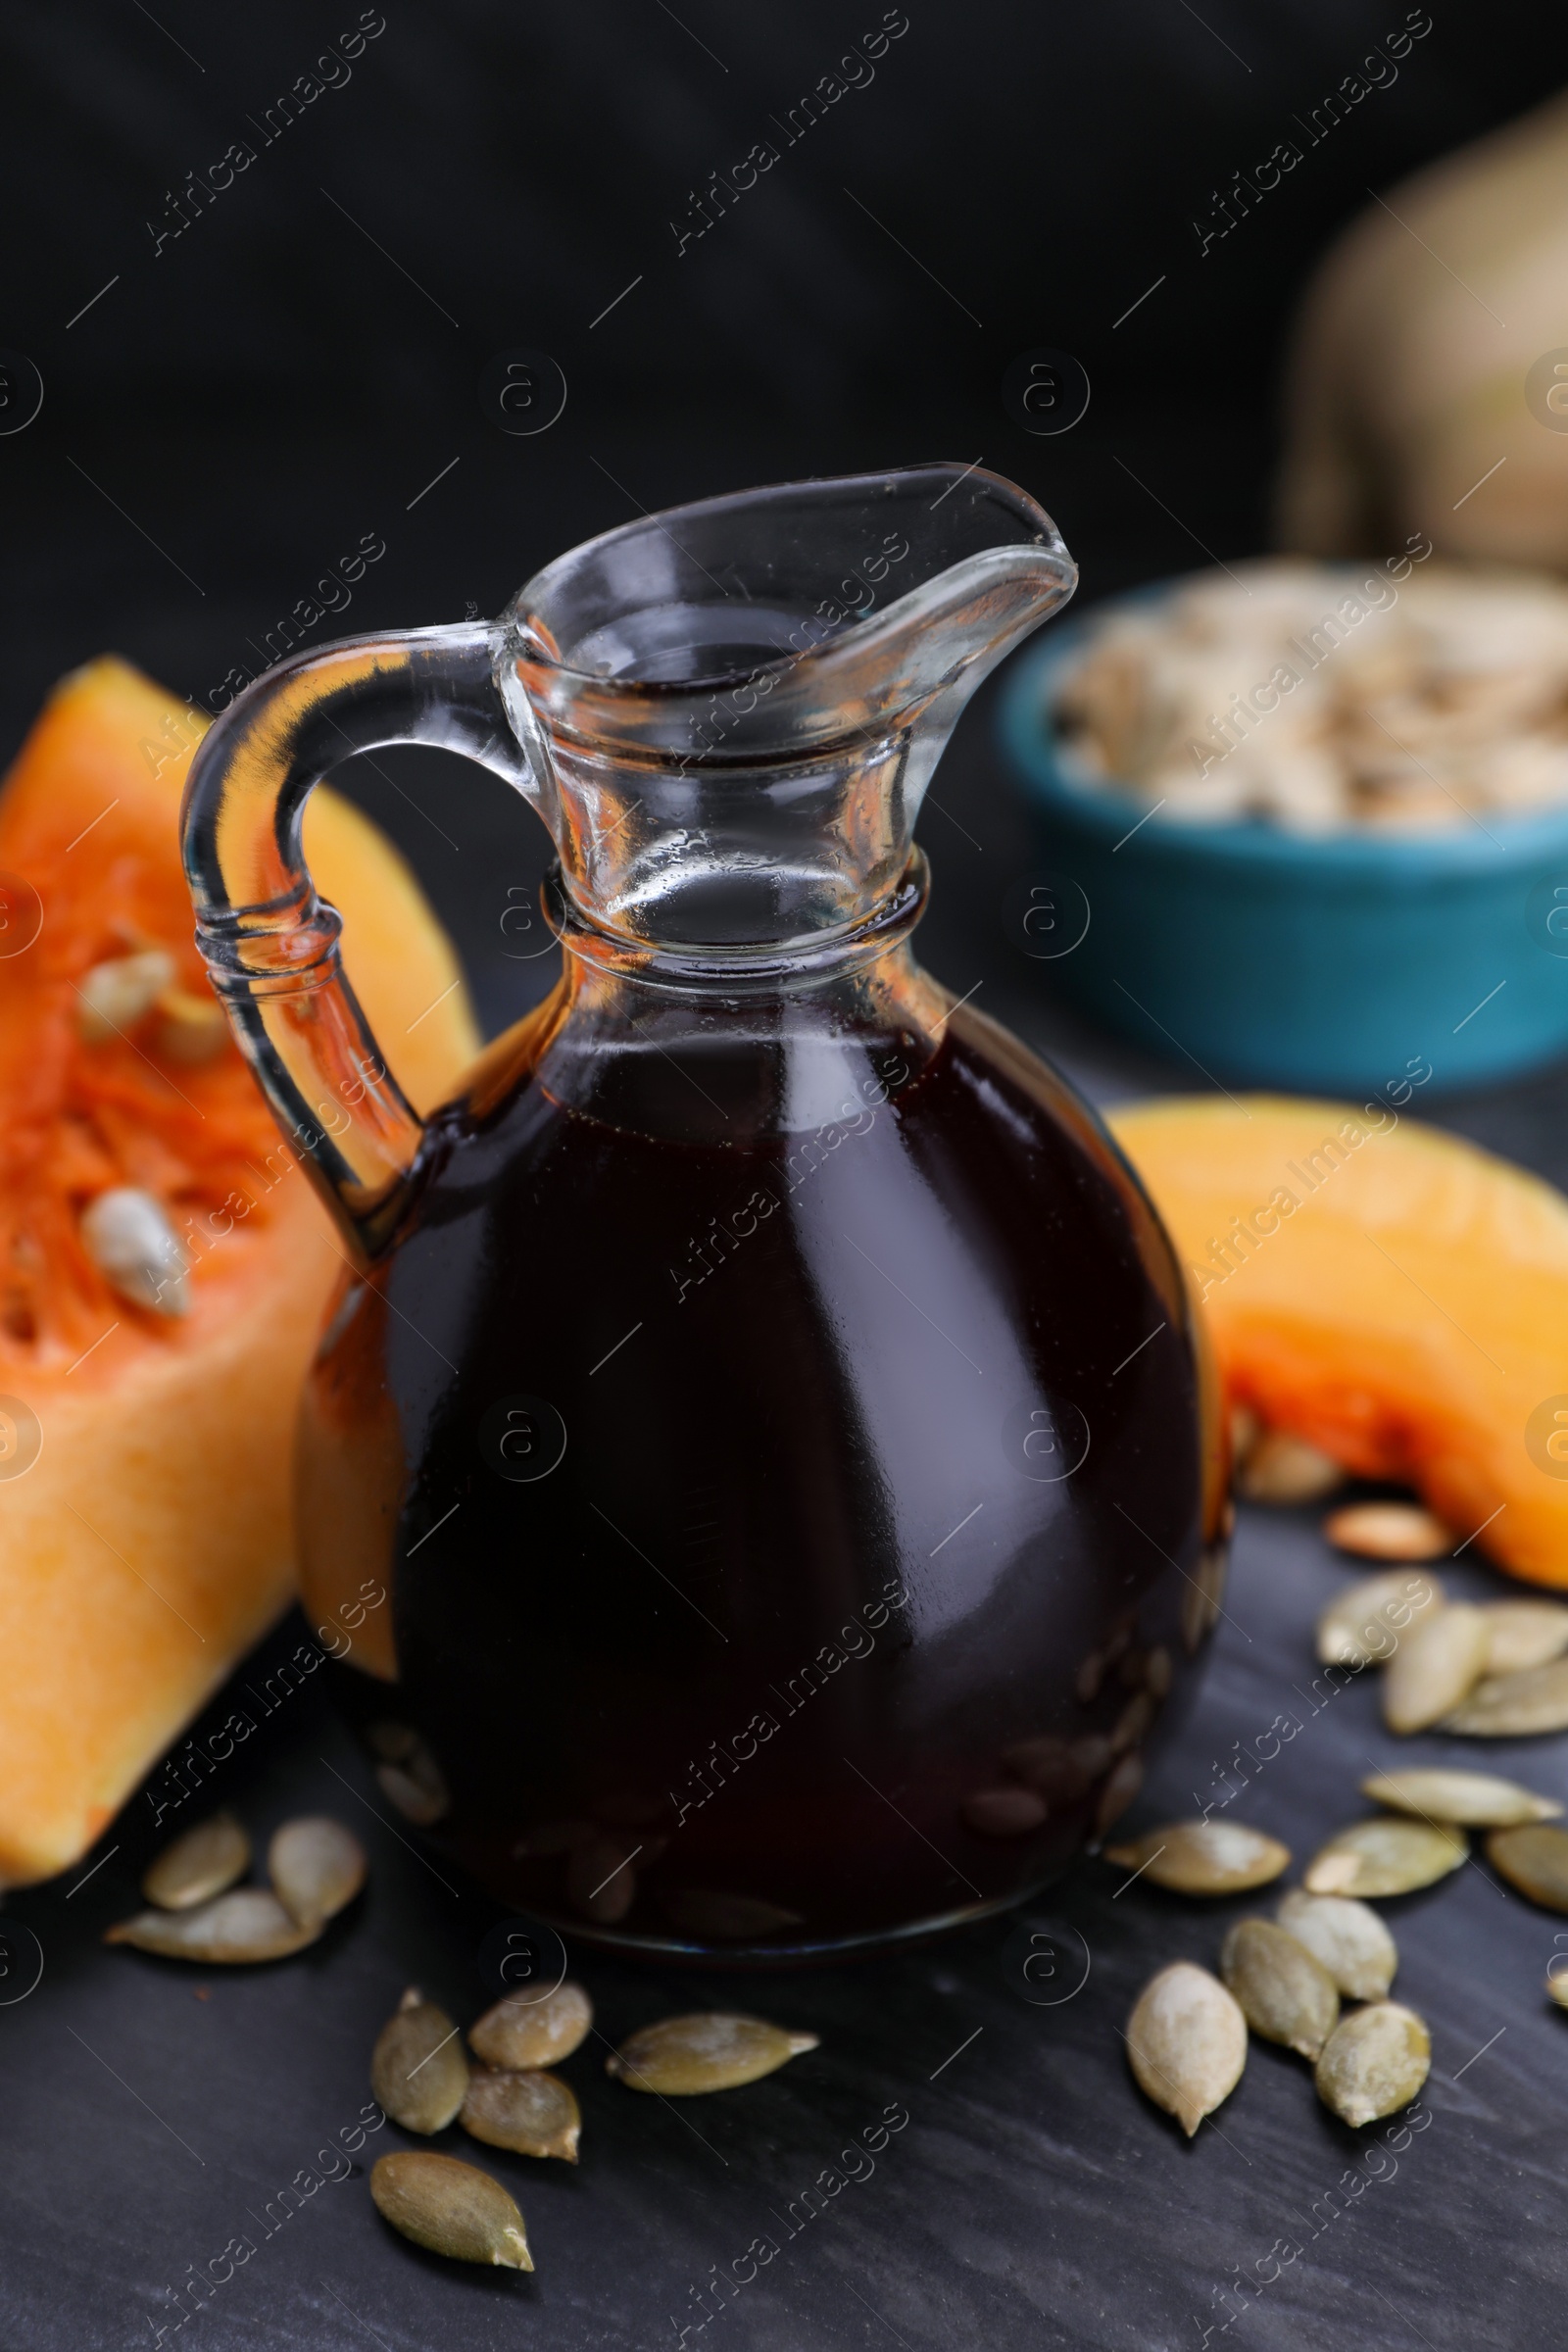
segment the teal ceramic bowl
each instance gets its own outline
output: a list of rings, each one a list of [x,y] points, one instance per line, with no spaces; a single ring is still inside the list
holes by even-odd
[[[1568,808],[1427,836],[1348,833],[1307,840],[1257,821],[1205,824],[1163,822],[1134,791],[1076,781],[1060,759],[1053,717],[1058,682],[1080,656],[1090,621],[1059,629],[1017,662],[1000,709],[1001,739],[1036,814],[1042,872],[1067,916],[1047,939],[1064,939],[1088,922],[1077,945],[1042,965],[1091,1014],[1157,1053],[1234,1082],[1341,1093],[1382,1087],[1427,1064],[1438,1087],[1466,1087],[1532,1069],[1568,1053]]]

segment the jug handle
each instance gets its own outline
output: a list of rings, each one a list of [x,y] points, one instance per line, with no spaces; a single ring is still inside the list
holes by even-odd
[[[191,766],[181,815],[184,865],[197,915],[196,938],[216,992],[280,1127],[364,1260],[385,1249],[425,1129],[383,1057],[340,963],[341,916],[318,898],[304,860],[301,836],[305,803],[322,775],[353,753],[417,742],[457,750],[500,773],[532,800],[537,791],[493,679],[501,630],[483,622],[346,639],[280,662],[251,685],[206,733]]]

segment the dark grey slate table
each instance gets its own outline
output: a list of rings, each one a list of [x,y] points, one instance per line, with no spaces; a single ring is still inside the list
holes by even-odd
[[[1541,1991],[1568,1927],[1505,1890],[1481,1864],[1386,1909],[1402,1950],[1398,1990],[1430,2020],[1436,2063],[1413,2130],[1350,2133],[1321,2109],[1299,2061],[1255,2042],[1241,2088],[1190,2145],[1132,2087],[1118,2031],[1147,1975],[1179,1955],[1213,1965],[1226,1924],[1253,1904],[1200,1905],[1090,1860],[1025,1915],[1055,1955],[1056,1976],[1023,1980],[1014,1922],[995,1922],[897,1959],[773,1979],[683,1976],[573,1955],[611,2038],[675,2005],[751,2005],[821,2034],[821,2048],[751,2091],[680,2107],[632,2096],[604,2077],[597,2043],[566,2063],[587,2119],[580,2170],[493,2155],[526,2212],[538,2267],[531,2278],[450,2267],[391,2236],[371,2208],[364,2174],[396,2132],[360,2138],[370,2038],[410,1981],[468,2019],[484,2002],[474,1952],[492,1913],[444,1882],[403,1837],[318,1689],[308,1686],[277,1711],[212,1788],[259,1832],[305,1806],[351,1817],[373,1856],[369,1892],[308,1955],[275,1968],[204,1975],[100,1945],[101,1929],[128,1908],[153,1834],[139,1798],[75,1874],[8,1901],[9,1976],[0,1981],[0,2352],[121,2352],[164,2342],[208,2352],[678,2352],[1066,2347],[1079,2352],[1198,2352],[1203,2342],[1333,2352],[1510,2352],[1561,2342],[1568,2019]],[[1312,1695],[1310,1627],[1343,1573],[1308,1515],[1242,1512],[1230,1587],[1200,1710],[1143,1797],[1132,1825],[1196,1810],[1241,1746],[1254,1755],[1281,1713],[1300,1724],[1231,1809],[1304,1851],[1358,1808],[1357,1778],[1395,1754],[1368,1686]],[[970,839],[932,814],[921,828],[938,865],[925,958],[961,991],[983,977],[990,1006],[1065,1061],[1099,1099],[1186,1082],[1076,1028],[1005,941],[1001,901],[1032,857],[1026,825],[991,750],[988,698],[967,718],[937,788]],[[489,882],[537,869],[543,852],[514,817],[421,759],[392,757],[385,775],[441,808]],[[1562,1178],[1568,1152],[1559,1079],[1435,1106],[1450,1122]],[[500,964],[488,906],[470,912],[465,943],[492,1024],[546,983],[546,968]],[[1466,1750],[1568,1798],[1568,1742]],[[367,793],[421,858],[417,818],[373,775]],[[177,2328],[194,2274],[221,2275],[245,2239],[255,2248]],[[1501,1591],[1502,1579],[1460,1562],[1458,1591]],[[1433,1738],[1423,1759],[1461,1750]]]

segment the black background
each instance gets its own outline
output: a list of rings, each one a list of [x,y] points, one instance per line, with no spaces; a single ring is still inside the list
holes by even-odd
[[[1568,73],[1568,21],[1536,5],[1434,2],[1433,31],[1234,233],[1200,259],[1189,222],[1404,19],[1397,1],[1104,0],[1096,8],[910,0],[908,30],[708,236],[675,252],[692,190],[741,158],[883,13],[823,5],[385,6],[385,31],[270,145],[253,125],[359,11],[119,3],[7,11],[0,150],[5,276],[0,340],[42,371],[43,412],[0,446],[0,744],[14,746],[55,675],[109,647],[201,701],[365,531],[387,542],[334,632],[489,614],[548,557],[638,512],[752,482],[933,458],[983,460],[1045,501],[1084,568],[1084,598],[1265,544],[1288,318],[1314,257],[1374,189],[1549,94]],[[172,2343],[231,2347],[676,2347],[694,2283],[734,2256],[891,2100],[911,2114],[873,2181],[853,2189],[689,2347],[1197,2347],[1226,2278],[1253,2267],[1358,2157],[1293,2059],[1257,2045],[1238,2094],[1188,2149],[1127,2083],[1116,2031],[1142,1979],[1172,1956],[1212,1962],[1228,1918],[1086,1866],[1049,1905],[1093,1950],[1091,1981],[1059,2011],[1028,2008],[1006,1976],[998,1925],[901,1959],[761,1984],[714,1979],[699,1994],[812,2026],[824,2047],[770,2083],[678,2116],[606,2083],[592,2046],[568,2065],[589,2119],[581,2173],[495,2159],[527,2210],[540,2270],[531,2281],[454,2271],[389,2237],[357,2179],[325,2188]],[[359,2111],[369,2039],[411,1977],[467,2021],[485,2000],[472,1958],[483,1923],[360,1804],[376,1793],[316,1693],[220,1791],[260,1830],[303,1807],[354,1815],[372,1843],[371,1892],[301,1962],[211,1983],[96,1943],[130,1902],[149,1838],[138,1806],[66,1881],[11,1900],[46,1958],[39,1990],[0,2012],[0,2344],[9,2352],[92,2352],[152,2342],[173,2289]],[[1219,2343],[1473,2352],[1560,2340],[1563,2023],[1539,1994],[1553,1928],[1478,1868],[1392,1909],[1406,1994],[1433,2024],[1432,2120],[1393,2181],[1365,2189]],[[1002,900],[1032,855],[1026,820],[992,748],[990,691],[961,724],[921,830],[937,867],[925,960],[1063,1059],[1098,1098],[1196,1077],[1143,1063],[1060,1014],[1002,930]],[[496,781],[434,754],[394,753],[352,770],[353,787],[400,839],[461,941],[490,1029],[547,986],[554,961],[510,962],[499,914],[548,855],[543,833]],[[1252,1741],[1306,1678],[1312,1617],[1341,1574],[1307,1522],[1246,1514],[1202,1715],[1152,1783],[1139,1820],[1189,1811],[1235,1740]],[[1393,1752],[1365,1689],[1316,1714],[1246,1808],[1301,1851],[1356,1809],[1355,1780]],[[1438,1107],[1446,1119],[1558,1176],[1568,1175],[1568,1125],[1551,1076]],[[1058,440],[1024,434],[999,397],[1008,362],[1038,344],[1074,352],[1094,383],[1088,416]],[[565,414],[535,439],[503,435],[478,404],[485,363],[518,345],[550,353],[569,384]],[[611,2036],[693,1998],[693,1984],[579,1956]],[[172,194],[240,138],[259,149],[247,172],[154,254]],[[1523,1749],[1501,1767],[1565,1796],[1560,1757]]]
[[[1047,504],[1083,568],[1082,598],[1265,545],[1288,318],[1312,262],[1368,192],[1549,94],[1568,74],[1568,20],[1531,0],[1443,7],[1398,69],[1203,257],[1191,227],[1234,172],[1263,159],[1408,11],[1343,0],[1116,0],[1091,9],[990,0],[914,8],[863,85],[788,146],[779,123],[884,9],[602,0],[583,8],[389,1],[383,29],[269,141],[269,111],[361,17],[358,7],[116,5],[8,9],[0,165],[6,239],[0,343],[32,359],[46,387],[38,419],[0,445],[0,744],[14,744],[55,675],[110,647],[201,703],[367,531],[388,551],[313,637],[495,612],[542,562],[645,509],[760,481],[939,458],[985,461]],[[526,1004],[548,976],[498,953],[506,886],[538,871],[546,844],[500,785],[424,754],[383,759],[356,784],[415,857],[467,951],[490,1027]],[[1061,438],[1031,437],[1003,409],[1000,381],[1017,354],[1044,344],[1076,354],[1094,385],[1086,418]],[[477,382],[492,356],[520,346],[552,355],[569,386],[561,420],[534,439],[505,435],[480,410]],[[694,193],[769,138],[781,159],[704,237],[676,250]],[[172,201],[239,140],[256,156],[225,191],[190,199],[181,234]]]

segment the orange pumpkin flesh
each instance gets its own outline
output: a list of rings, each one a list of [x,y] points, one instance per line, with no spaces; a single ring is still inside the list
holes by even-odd
[[[63,1870],[82,1853],[172,1740],[288,1602],[295,1573],[289,1468],[299,1387],[344,1254],[324,1209],[282,1143],[245,1063],[226,1034],[205,1061],[171,1054],[156,1017],[97,1045],[81,1036],[79,988],[93,964],[157,945],[174,956],[177,986],[211,1005],[178,858],[178,802],[202,719],[120,662],[103,659],[62,682],[27,739],[0,797],[0,876],[31,887],[5,893],[11,930],[0,934],[0,1883],[25,1883]],[[397,853],[349,804],[318,790],[306,815],[305,845],[320,893],[343,912],[350,977],[411,1101],[425,1110],[447,1094],[477,1043],[453,952]],[[177,1321],[132,1304],[108,1283],[81,1243],[81,1209],[108,1187],[130,1184],[157,1196],[192,1260],[189,1313]]]
[[[1109,1121],[1189,1260],[1232,1400],[1321,1447],[1355,1474],[1413,1485],[1437,1514],[1499,1565],[1536,1584],[1568,1584],[1568,1200],[1549,1186],[1466,1142],[1383,1108],[1254,1096],[1237,1102],[1182,1098],[1119,1107]]]

